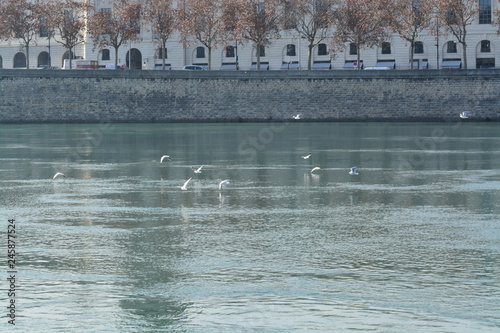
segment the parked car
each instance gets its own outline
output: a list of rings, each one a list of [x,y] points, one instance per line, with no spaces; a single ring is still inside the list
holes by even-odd
[[[105,67],[105,69],[110,70],[115,70],[116,68],[114,64],[106,64]],[[118,69],[128,69],[125,64],[118,64]]]
[[[188,65],[183,67],[183,70],[206,70],[206,68],[202,66],[196,65]]]

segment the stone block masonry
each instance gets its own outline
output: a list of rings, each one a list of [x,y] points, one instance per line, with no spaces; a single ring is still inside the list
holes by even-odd
[[[457,119],[461,111],[470,111],[471,120],[486,121],[500,121],[500,70],[357,71],[353,70],[321,71],[146,71],[66,70],[5,70],[0,70],[0,123],[56,123],[139,122],[259,122],[292,120],[292,116],[300,113],[303,121],[452,121]]]

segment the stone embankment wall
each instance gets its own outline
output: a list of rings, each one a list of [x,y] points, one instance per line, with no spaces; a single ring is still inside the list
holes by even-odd
[[[0,123],[115,122],[222,122],[291,120],[293,115],[300,114],[303,121],[443,121],[456,120],[461,111],[470,111],[471,120],[500,120],[500,69],[487,70],[356,71],[352,70],[334,71],[164,71],[46,70],[0,70]]]

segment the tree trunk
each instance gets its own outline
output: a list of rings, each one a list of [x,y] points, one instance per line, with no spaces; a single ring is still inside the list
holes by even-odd
[[[356,45],[357,49],[357,69],[359,70],[361,69],[360,54],[360,48],[357,46]]]
[[[308,70],[311,70],[312,68],[312,63],[313,47],[314,47],[313,42],[310,42],[308,46]]]
[[[257,60],[256,69],[258,71],[260,71],[260,47],[261,47],[259,43],[257,43],[256,46],[256,56]]]
[[[211,70],[211,65],[212,51],[212,47],[210,46],[206,48],[208,48],[208,70]]]
[[[26,48],[26,68],[29,69],[29,43],[26,43],[25,50]]]
[[[166,40],[164,37],[162,40],[162,54],[161,52],[162,58],[162,69],[163,71],[165,70],[165,66],[166,50]]]
[[[414,53],[414,48],[415,42],[413,38],[410,43],[411,50],[410,53],[410,68],[411,70],[415,69],[413,67],[414,63],[413,65]]]
[[[467,63],[467,57],[466,53],[467,49],[467,45],[465,41],[465,36],[464,34],[464,39],[462,45],[463,51],[462,49],[463,56],[462,54],[463,60],[463,65],[464,63],[463,69],[467,69],[468,68]]]
[[[118,68],[118,47],[115,47],[115,70],[119,69]]]
[[[73,61],[72,52],[72,48],[70,48],[68,49],[69,61],[69,69],[72,69],[72,59]]]

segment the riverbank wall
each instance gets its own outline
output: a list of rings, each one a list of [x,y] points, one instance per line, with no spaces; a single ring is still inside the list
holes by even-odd
[[[457,119],[462,111],[470,111],[470,121],[500,121],[500,70],[395,70],[281,71],[192,71],[90,70],[12,70],[0,69],[0,123],[68,123],[127,122],[133,123],[156,122],[260,122],[293,120],[294,115],[301,114],[301,121],[452,121]]]

